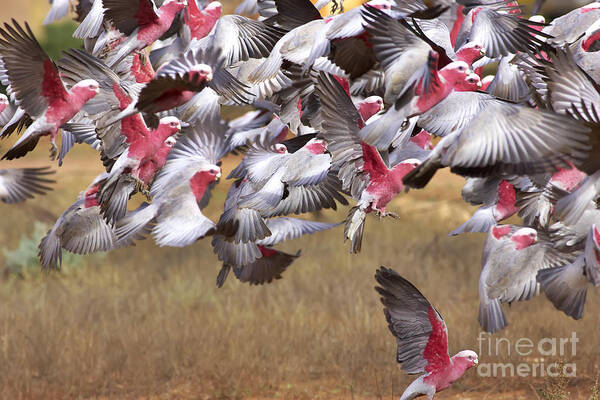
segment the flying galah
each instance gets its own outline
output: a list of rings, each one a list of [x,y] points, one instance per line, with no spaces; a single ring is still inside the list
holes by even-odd
[[[553,268],[540,270],[537,275],[537,280],[540,284],[546,296],[554,305],[558,309],[577,320],[583,317],[585,303],[586,299],[587,289],[590,282],[595,286],[600,286],[600,231],[595,224],[590,227],[585,245],[585,250],[577,259],[570,264]]]
[[[151,233],[158,246],[182,247],[189,245],[211,233],[216,225],[200,211],[208,205],[211,191],[221,175],[220,160],[227,152],[227,144],[223,136],[223,130],[219,127],[197,126],[186,129],[153,183],[150,194],[154,197],[152,203],[143,205],[135,211],[130,212],[117,223],[116,232],[120,242],[142,236],[145,230]]]
[[[223,266],[217,277],[217,286],[221,287],[224,283],[230,270],[233,269],[236,278],[242,282],[247,282],[254,285],[269,283],[277,279],[281,279],[281,275],[300,255],[300,250],[294,255],[271,248],[275,245],[284,241],[294,239],[306,234],[311,234],[333,228],[339,224],[304,220],[296,218],[279,217],[268,219],[265,223],[272,234],[268,237],[255,242],[239,243],[228,241],[223,235],[217,234],[213,239],[212,243],[214,251],[223,262]]]
[[[473,92],[460,92],[444,100],[430,110],[425,118],[419,117],[418,125],[432,133],[445,135],[424,162],[404,178],[404,183],[411,188],[422,188],[429,182],[439,168],[450,167],[452,172],[465,176],[485,176],[501,173],[520,175],[555,171],[557,167],[567,167],[573,164],[578,165],[586,155],[589,148],[587,144],[589,129],[568,117],[548,110],[535,109],[501,100],[485,93]]]
[[[49,170],[47,166],[40,168],[4,169],[0,170],[0,201],[10,204],[21,202],[34,197],[34,195],[43,195],[52,189],[49,185],[55,183],[55,180],[48,179],[48,175],[52,174],[56,171]]]
[[[58,219],[39,244],[39,258],[43,269],[60,269],[62,261],[62,249],[78,254],[88,254],[96,252],[113,250],[116,242],[116,238],[112,229],[105,221],[100,214],[100,209],[97,199],[98,191],[102,182],[106,177],[106,172],[96,177],[90,186],[78,196],[78,200],[66,209]]]
[[[127,40],[118,46],[114,54],[107,63],[109,67],[115,66],[135,50],[140,50],[150,46],[164,34],[170,27],[175,17],[187,4],[187,0],[165,0],[158,10],[151,0],[102,0],[105,10],[104,14],[106,19],[112,23],[119,31],[128,36]]]
[[[447,328],[443,318],[415,286],[392,270],[382,266],[376,273],[375,278],[378,284],[375,288],[381,297],[381,301],[384,306],[384,313],[391,333],[395,336],[398,346],[396,357],[398,363],[402,364],[402,370],[409,374],[422,374],[406,388],[400,399],[409,400],[421,396],[427,396],[427,400],[432,400],[436,393],[448,388],[470,368],[478,364],[478,357],[476,353],[470,350],[462,350],[451,358],[448,353],[448,337]]]
[[[323,116],[323,130],[322,135],[328,144],[328,149],[332,156],[334,167],[339,170],[338,175],[342,183],[344,190],[348,191],[357,202],[357,206],[352,208],[346,220],[345,239],[352,240],[351,252],[360,252],[366,214],[374,211],[385,217],[387,204],[397,195],[405,189],[401,179],[420,162],[414,159],[404,160],[390,169],[385,164],[376,148],[365,143],[359,138],[359,131],[372,113],[361,115],[352,102],[348,94],[334,77],[321,73],[318,78],[316,88],[320,99]]]
[[[501,307],[501,303],[509,303],[528,300],[539,293],[539,286],[536,280],[536,276],[539,270],[563,265],[572,261],[574,257],[570,254],[557,251],[547,239],[538,238],[538,232],[532,228],[507,225],[493,226],[489,232],[485,243],[482,258],[482,270],[479,282],[479,291],[480,303],[478,320],[483,330],[492,333],[500,331],[508,324],[504,313]]]
[[[91,99],[99,92],[99,86],[95,80],[87,79],[77,83],[68,90],[63,83],[56,66],[43,50],[31,31],[28,24],[25,24],[25,30],[13,19],[14,27],[8,24],[4,25],[5,29],[0,29],[0,55],[4,64],[12,92],[17,100],[17,104],[25,110],[34,121],[8,152],[3,155],[3,159],[12,159],[21,157],[35,148],[41,136],[49,135],[51,143],[51,158],[55,157],[57,153],[57,147],[55,141],[59,128],[70,120]]]
[[[149,130],[143,126],[126,126],[121,129],[131,129],[131,134],[128,138],[129,146],[118,158],[111,167],[106,181],[102,184],[98,198],[103,214],[109,223],[113,224],[125,215],[127,201],[130,193],[125,197],[122,192],[117,191],[122,174],[130,176],[143,187],[151,182],[155,174],[164,164],[170,150],[175,144],[176,140],[173,136],[181,130],[181,122],[175,117],[162,117],[156,130]],[[118,196],[113,196],[118,193]]]

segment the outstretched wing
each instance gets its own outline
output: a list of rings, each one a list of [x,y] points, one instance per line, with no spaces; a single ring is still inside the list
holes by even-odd
[[[33,197],[37,194],[42,195],[52,189],[49,185],[56,182],[47,178],[46,176],[55,172],[46,167],[41,168],[8,169],[0,170],[0,201],[11,204],[24,201]]]
[[[48,107],[50,102],[61,99],[68,101],[68,94],[61,80],[56,66],[44,51],[34,36],[27,22],[24,30],[13,18],[12,22],[14,26],[4,23],[4,29],[0,28],[0,55],[4,63],[5,72],[10,83],[12,93],[16,96],[17,102],[29,115],[35,118],[41,116]]]
[[[102,0],[105,10],[105,18],[111,21],[118,30],[127,35],[129,35],[138,27],[155,23],[159,19],[156,8],[151,0]]]
[[[397,354],[397,361],[402,364],[402,369],[409,374],[427,372],[431,373],[445,368],[450,362],[448,352],[447,329],[441,316],[415,286],[392,270],[382,266],[376,273],[375,279],[382,286],[375,288],[381,296],[381,301],[385,307],[384,312],[390,330],[397,340],[398,345]]]

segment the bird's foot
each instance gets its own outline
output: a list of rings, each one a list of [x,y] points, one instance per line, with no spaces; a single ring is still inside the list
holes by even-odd
[[[398,214],[391,212],[386,212],[379,210],[375,210],[375,215],[380,219],[382,219],[386,217],[390,217],[395,219],[399,219],[400,218]]]
[[[141,193],[149,200],[150,200],[150,194],[149,190],[146,189],[146,185],[145,182],[144,182],[138,178],[136,178],[136,190]]]
[[[56,144],[52,140],[50,150],[50,157],[51,161],[55,161],[57,159],[58,153],[58,148]]]

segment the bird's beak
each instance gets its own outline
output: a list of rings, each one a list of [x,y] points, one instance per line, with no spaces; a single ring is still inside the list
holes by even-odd
[[[206,81],[211,81],[213,77],[213,76],[212,72],[211,72],[207,74],[206,77]]]
[[[482,48],[480,51],[480,53],[482,57],[486,55],[486,53],[485,49]]]
[[[190,124],[184,121],[180,121],[180,125],[182,128],[186,128],[190,126]]]
[[[221,172],[218,172],[216,176],[216,177],[218,180],[221,176],[222,175]]]
[[[180,123],[178,123],[177,127],[177,131],[180,132],[181,132],[182,128],[182,124]]]
[[[482,82],[480,81],[477,82],[477,87],[480,88],[483,86]]]
[[[474,72],[470,69],[468,69],[466,73],[467,75],[467,76],[472,74]]]

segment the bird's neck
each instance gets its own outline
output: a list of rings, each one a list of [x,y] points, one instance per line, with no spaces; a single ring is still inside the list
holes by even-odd
[[[451,358],[450,368],[448,378],[450,383],[455,381],[464,375],[465,372],[473,365],[472,362],[465,358],[456,355]]]

